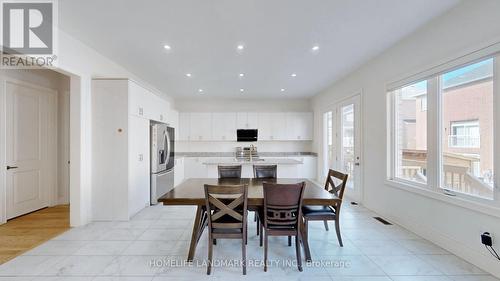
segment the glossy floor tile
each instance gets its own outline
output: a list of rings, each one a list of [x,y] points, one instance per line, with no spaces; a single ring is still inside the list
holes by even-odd
[[[196,250],[194,263],[185,263],[195,211],[194,207],[170,206],[156,206],[146,208],[128,222],[95,222],[83,227],[71,229],[49,241],[0,266],[0,281],[43,281],[153,281],[232,280],[284,281],[295,280],[338,281],[499,281],[471,264],[451,254],[445,250],[397,225],[383,225],[372,218],[377,215],[361,206],[345,205],[341,222],[344,247],[339,247],[333,224],[327,232],[321,222],[310,222],[310,246],[313,257],[313,263],[304,263],[304,272],[299,272],[296,266],[295,247],[288,247],[286,237],[270,237],[269,258],[271,262],[268,272],[264,272],[262,266],[263,248],[259,247],[259,241],[253,220],[249,221],[249,239],[247,247],[248,273],[243,277],[239,261],[241,257],[241,242],[236,240],[220,240],[214,248],[214,258],[218,263],[214,265],[212,275],[206,276],[207,234],[203,234]]]

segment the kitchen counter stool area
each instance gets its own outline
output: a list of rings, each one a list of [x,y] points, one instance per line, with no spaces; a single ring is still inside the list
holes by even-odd
[[[196,209],[190,206],[165,206],[159,205],[146,208],[127,222],[95,222],[83,227],[74,228],[28,252],[0,266],[0,281],[40,280],[94,280],[98,281],[119,280],[152,280],[156,281],[187,280],[237,280],[241,278],[264,281],[281,280],[351,280],[401,281],[420,280],[459,281],[499,281],[472,265],[397,225],[384,225],[373,219],[377,214],[363,207],[344,204],[341,216],[341,225],[343,232],[344,247],[340,248],[334,231],[326,231],[322,222],[311,222],[309,226],[310,247],[316,260],[312,263],[303,262],[304,272],[299,272],[296,267],[285,263],[295,261],[295,248],[288,246],[286,237],[269,237],[269,258],[271,262],[267,273],[262,270],[263,248],[259,247],[259,239],[256,235],[254,223],[249,223],[247,252],[248,268],[247,276],[242,277],[240,265],[219,265],[210,277],[206,275],[207,237],[206,231],[201,238],[192,264],[185,263],[186,251],[188,247]],[[214,247],[214,259],[232,261],[241,258],[241,241],[221,240]]]

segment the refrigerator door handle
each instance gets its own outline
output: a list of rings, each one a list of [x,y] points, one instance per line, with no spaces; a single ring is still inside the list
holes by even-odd
[[[165,130],[164,135],[164,139],[166,150],[166,158],[165,162],[167,166],[168,165],[170,158],[171,151],[170,144],[170,138],[167,130]]]

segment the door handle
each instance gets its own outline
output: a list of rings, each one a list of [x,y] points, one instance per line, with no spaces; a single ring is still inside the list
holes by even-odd
[[[360,164],[361,163],[357,162],[353,165],[358,166],[360,166]]]
[[[7,166],[7,168],[6,166],[7,170],[13,169],[17,169],[19,167],[15,166]]]

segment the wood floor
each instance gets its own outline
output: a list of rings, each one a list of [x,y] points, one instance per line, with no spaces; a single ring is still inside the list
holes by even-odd
[[[69,205],[61,205],[40,210],[11,220],[0,226],[0,264],[4,263],[45,242],[69,229]]]

